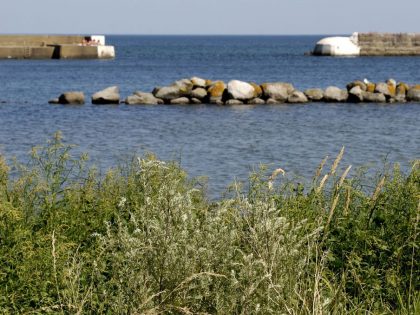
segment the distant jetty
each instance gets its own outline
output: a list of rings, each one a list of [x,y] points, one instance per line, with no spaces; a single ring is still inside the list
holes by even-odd
[[[420,56],[420,33],[354,33],[349,37],[328,37],[319,41],[312,52],[313,55],[322,56]]]
[[[291,83],[281,82],[268,82],[260,84],[236,80],[232,80],[227,83],[220,81],[212,81],[196,77],[178,80],[167,86],[155,87],[152,92],[136,91],[122,102],[118,87],[114,86],[98,92],[93,95],[91,99],[93,104],[117,104],[124,103],[129,105],[140,104],[138,105],[167,104],[177,105],[198,104],[239,105],[247,104],[252,105],[275,104],[287,103],[292,104],[315,102],[354,103],[391,103],[420,102],[420,85],[410,85],[390,79],[385,82],[372,83],[367,80],[350,82],[345,89],[334,86],[329,86],[325,90],[317,88],[298,91]],[[84,93],[79,91],[71,91],[61,94],[58,98],[48,101],[54,104],[85,104],[85,98]]]
[[[105,36],[94,35],[90,36],[56,35],[0,35],[0,59],[107,59],[115,57],[115,51],[114,47],[105,44]]]

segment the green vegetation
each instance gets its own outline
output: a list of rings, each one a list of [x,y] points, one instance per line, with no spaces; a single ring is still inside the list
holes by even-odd
[[[0,158],[0,313],[110,314],[420,314],[420,273],[419,236],[420,162],[416,161],[406,175],[397,166],[384,170],[372,180],[361,172],[352,178],[348,177],[349,167],[342,174],[338,167],[343,151],[329,168],[326,162],[322,163],[311,184],[306,187],[288,180],[279,168],[269,177],[265,168],[250,176],[249,187],[245,190],[233,184],[222,201],[209,202],[195,180],[191,180],[176,163],[164,163],[151,156],[135,159],[126,165],[110,170],[103,176],[85,164],[86,157],[72,158],[71,147],[63,144],[59,134],[44,147],[34,149],[29,163],[11,168]]]

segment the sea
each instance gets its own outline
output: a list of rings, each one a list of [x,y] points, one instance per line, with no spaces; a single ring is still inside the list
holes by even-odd
[[[327,155],[331,160],[345,146],[342,166],[353,165],[353,174],[360,168],[368,167],[380,170],[384,164],[398,163],[407,170],[413,160],[420,158],[420,104],[356,104],[316,103],[301,105],[218,106],[214,105],[160,105],[156,106],[128,105],[91,105],[89,99],[93,93],[110,86],[118,85],[123,99],[135,91],[150,92],[154,87],[167,85],[176,80],[196,76],[207,79],[228,81],[234,79],[261,83],[280,81],[293,83],[296,89],[323,88],[332,85],[343,88],[351,81],[366,78],[373,82],[384,81],[390,78],[410,84],[420,83],[420,57],[317,57],[305,55],[325,35],[313,36],[115,36],[106,37],[107,43],[116,47],[116,58],[112,60],[0,60],[0,153],[9,161],[15,159],[25,163],[33,146],[44,144],[56,131],[61,131],[66,143],[77,145],[73,154],[89,153],[91,165],[95,165],[101,172],[125,162],[131,157],[154,153],[159,159],[179,162],[191,177],[206,177],[208,195],[212,198],[221,197],[232,182],[247,182],[249,174],[264,164],[268,171],[280,168],[285,169],[287,177],[309,181],[322,159]],[[83,91],[89,100],[84,106],[61,106],[48,104],[48,100],[70,90]]]

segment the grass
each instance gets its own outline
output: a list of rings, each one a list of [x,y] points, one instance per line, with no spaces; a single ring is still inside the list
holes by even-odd
[[[361,173],[350,178],[348,167],[341,174],[339,166],[343,150],[327,170],[327,159],[322,162],[311,183],[305,186],[289,180],[281,168],[268,175],[266,167],[250,175],[249,186],[246,190],[235,184],[228,190],[224,199],[214,202],[209,201],[194,179],[190,179],[177,163],[160,161],[152,155],[134,159],[126,165],[111,169],[103,176],[86,164],[86,156],[75,158],[71,155],[71,146],[64,144],[59,133],[47,145],[34,149],[29,163],[10,166],[0,157],[0,311],[6,314],[98,314],[420,314],[420,257],[419,253],[420,181],[419,161],[414,162],[411,169],[405,173],[396,165],[381,172],[373,179]]]

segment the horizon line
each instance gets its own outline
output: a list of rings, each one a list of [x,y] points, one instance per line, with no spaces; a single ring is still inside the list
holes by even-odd
[[[236,33],[228,34],[207,33],[203,34],[189,34],[187,33],[183,34],[179,33],[174,34],[168,33],[157,33],[153,34],[137,33],[117,33],[95,32],[73,33],[65,33],[63,32],[53,33],[32,32],[24,33],[26,32],[18,33],[0,32],[0,35],[98,35],[121,36],[318,36],[351,35],[351,33],[322,33],[300,33],[270,34],[234,34]]]

